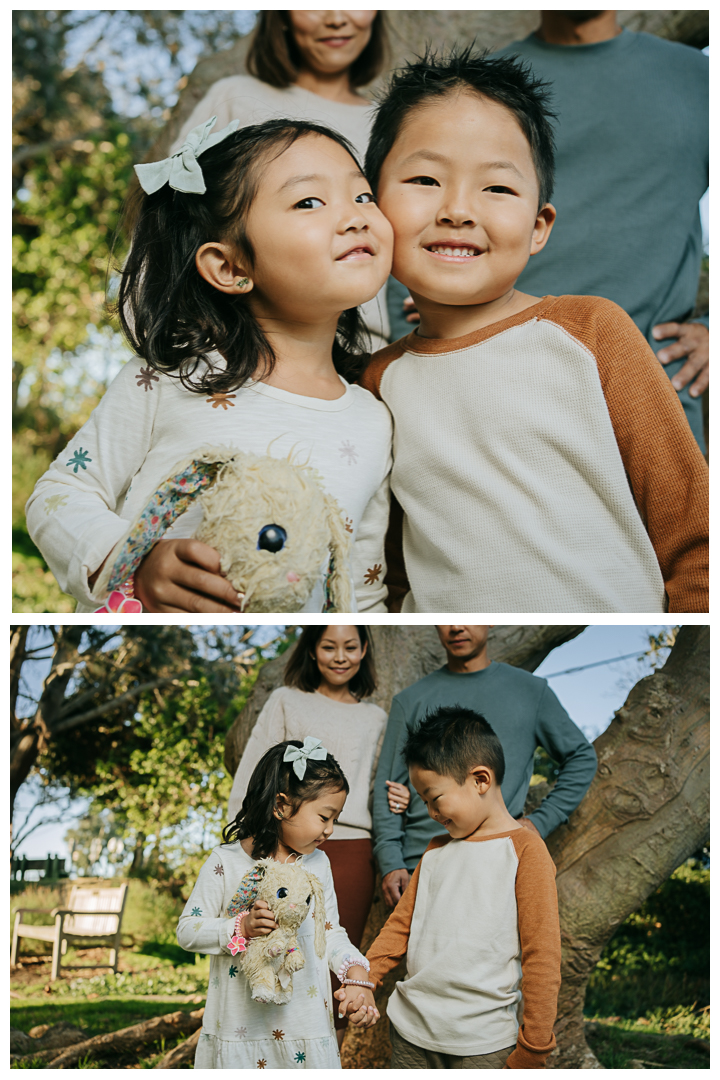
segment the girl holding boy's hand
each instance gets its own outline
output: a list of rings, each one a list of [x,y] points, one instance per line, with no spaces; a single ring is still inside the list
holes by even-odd
[[[351,985],[346,982],[335,992],[334,996],[340,1003],[340,1011],[338,1015],[342,1018],[346,1013],[350,1022],[356,1026],[368,1028],[376,1023],[380,1015],[375,1005],[373,993],[369,988]]]

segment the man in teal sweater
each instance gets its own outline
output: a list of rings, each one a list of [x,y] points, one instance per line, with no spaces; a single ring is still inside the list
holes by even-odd
[[[502,742],[507,771],[500,790],[509,812],[545,839],[579,804],[596,772],[597,760],[594,749],[563,708],[545,680],[510,665],[490,661],[487,652],[488,626],[454,626],[436,627],[448,659],[448,664],[394,696],[374,783],[373,816],[374,851],[383,879],[383,893],[388,906],[394,906],[409,883],[410,877],[432,837],[446,833],[430,816],[418,793],[410,787],[410,803],[404,815],[393,814],[389,806],[386,781],[410,785],[402,751],[409,731],[414,731],[427,714],[439,706],[459,705],[476,711],[486,719]],[[533,754],[540,745],[560,767],[555,787],[529,819],[521,817],[533,770]]]
[[[698,203],[708,185],[708,58],[699,50],[646,33],[636,33],[619,27],[615,11],[541,11],[541,25],[534,34],[499,51],[530,62],[536,76],[552,84],[552,106],[556,113],[556,182],[553,201],[558,213],[551,240],[539,254],[531,258],[516,287],[531,295],[589,294],[609,298],[626,310],[656,351],[681,399],[694,435],[704,452],[701,395],[708,385],[709,340],[706,318],[692,318],[703,251]]]

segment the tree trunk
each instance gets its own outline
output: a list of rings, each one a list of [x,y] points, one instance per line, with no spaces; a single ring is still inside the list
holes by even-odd
[[[563,942],[562,982],[556,1027],[558,1046],[547,1065],[556,1068],[600,1068],[584,1037],[583,1009],[587,980],[604,947],[620,923],[687,858],[709,839],[709,628],[705,626],[683,626],[665,667],[637,684],[607,730],[595,742],[600,767],[585,798],[568,822],[548,837],[548,846],[556,864]]]
[[[35,762],[44,740],[48,738],[53,718],[59,715],[65,696],[67,686],[74,673],[81,640],[86,627],[75,625],[61,627],[57,634],[51,672],[45,680],[38,708],[34,716],[26,721],[16,722],[11,732],[10,788],[11,802],[11,820],[17,791],[27,777]],[[24,658],[24,650],[19,662]]]
[[[588,977],[617,926],[694,851],[706,840],[709,833],[708,781],[709,705],[709,628],[688,626],[679,631],[677,642],[665,667],[633,688],[625,705],[595,745],[599,760],[598,773],[582,803],[567,822],[548,837],[548,846],[556,863],[563,939],[562,983],[556,1028],[558,1047],[547,1063],[549,1068],[601,1068],[584,1038],[583,1008]],[[384,1009],[397,978],[405,974],[402,965],[386,978],[376,997],[383,1019],[366,1034],[349,1027],[343,1044],[342,1057],[344,1068],[388,1068],[390,1050]],[[377,887],[362,947],[367,949],[389,915]]]
[[[372,630],[378,679],[378,690],[369,700],[379,705],[387,712],[396,693],[433,671],[445,662],[445,655],[433,626],[375,626]],[[492,659],[512,664],[533,671],[553,649],[581,633],[585,626],[552,626],[508,625],[491,628],[488,643],[489,654]],[[244,708],[235,720],[226,737],[224,759],[228,774],[234,776],[247,741],[259,714],[271,693],[282,685],[284,669],[290,655],[289,651],[264,666]]]
[[[80,1058],[105,1058],[136,1051],[142,1046],[165,1038],[169,1039],[191,1034],[201,1027],[205,1008],[188,1013],[181,1011],[157,1017],[118,1031],[98,1036],[76,1045],[54,1057],[51,1064],[52,1069],[75,1067]]]

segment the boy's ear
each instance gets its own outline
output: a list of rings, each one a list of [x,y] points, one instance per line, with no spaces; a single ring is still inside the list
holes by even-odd
[[[538,212],[532,236],[530,255],[536,254],[544,248],[548,240],[554,224],[557,214],[555,208],[550,203],[546,203]]]
[[[207,282],[220,291],[230,294],[249,293],[254,286],[248,270],[238,261],[238,257],[231,245],[220,242],[209,242],[201,246],[196,253],[195,260],[198,272]]]
[[[494,773],[490,768],[484,765],[477,765],[470,770],[470,775],[473,777],[480,794],[485,794],[492,784],[494,779]]]

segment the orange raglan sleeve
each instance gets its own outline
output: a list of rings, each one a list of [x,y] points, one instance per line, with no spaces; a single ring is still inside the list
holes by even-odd
[[[628,315],[613,302],[596,297],[566,297],[559,322],[590,349],[596,359],[599,375],[617,442],[632,491],[659,562],[671,612],[709,612],[709,505],[707,464],[694,439],[677,394],[648,343]]]
[[[407,946],[414,909],[417,890],[423,859],[421,859],[414,871],[407,888],[396,907],[384,925],[378,936],[366,954],[366,958],[370,964],[369,978],[377,985],[382,984],[383,977],[398,964],[407,951]],[[449,841],[449,837],[436,837],[431,840],[426,851],[445,844]]]
[[[555,1046],[554,1026],[560,985],[561,946],[554,864],[544,842],[528,830],[524,829],[511,834],[518,858],[516,896],[522,968],[523,1016],[515,1048],[507,1059],[506,1068],[543,1068],[548,1056]]]
[[[403,599],[409,590],[409,584],[405,567],[402,542],[403,526],[403,509],[392,492],[388,528],[385,540],[385,556],[386,572],[384,581],[388,591],[387,605],[389,613],[397,613],[401,611]],[[375,354],[359,380],[360,384],[375,395],[379,400],[383,400],[381,392],[381,382],[383,374],[389,365],[403,353],[404,348],[402,339]]]

